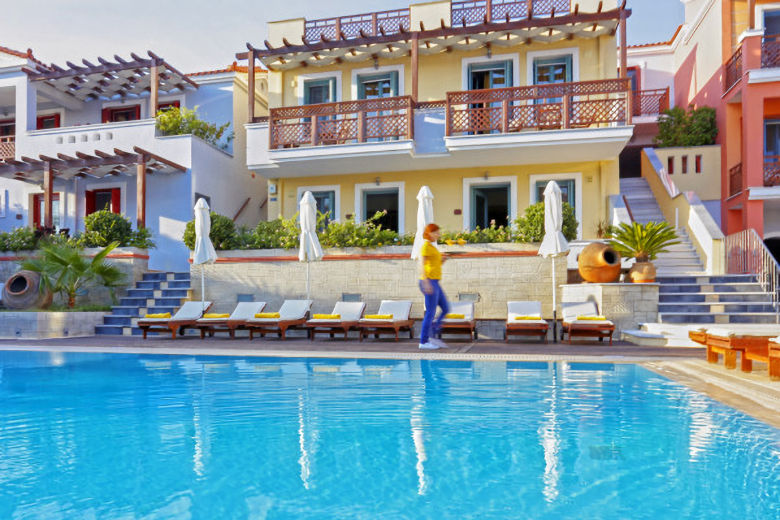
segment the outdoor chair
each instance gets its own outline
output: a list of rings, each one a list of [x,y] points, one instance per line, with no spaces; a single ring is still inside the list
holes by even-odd
[[[769,339],[768,346],[767,358],[769,377],[772,379],[780,379],[780,337],[779,337]]]
[[[724,366],[728,369],[735,369],[737,365],[737,355],[741,357],[740,369],[744,372],[751,372],[753,360],[770,364],[770,378],[773,372],[771,369],[780,367],[773,367],[770,361],[770,341],[780,334],[780,326],[768,324],[755,324],[748,326],[733,327],[723,326],[707,329],[706,334],[707,362],[712,363],[718,363],[720,354],[724,356]]]
[[[235,330],[246,328],[246,322],[256,314],[262,312],[266,304],[265,302],[240,302],[236,306],[233,312],[228,317],[211,317],[207,315],[197,320],[193,327],[199,329],[201,339],[205,338],[206,334],[213,338],[215,332],[228,332],[231,339],[235,339]]]
[[[212,302],[190,301],[186,301],[172,317],[145,317],[138,320],[137,325],[142,331],[145,340],[148,332],[166,332],[170,331],[173,339],[175,339],[178,331],[183,332],[184,328],[191,326],[211,307]]]
[[[409,331],[409,338],[413,338],[413,328],[414,320],[409,318],[412,302],[406,301],[382,300],[376,315],[368,315],[359,320],[360,338],[361,342],[368,334],[374,334],[374,338],[378,338],[380,334],[394,334],[397,342],[398,340],[400,331]]]
[[[336,332],[343,333],[345,341],[348,337],[348,331],[358,328],[358,323],[363,314],[365,307],[365,303],[361,302],[337,302],[334,307],[330,315],[324,315],[314,314],[312,319],[308,320],[305,325],[309,330],[309,337],[313,342],[316,332],[322,332],[329,333],[332,339]]]
[[[278,312],[278,317],[258,317],[256,316],[246,320],[245,327],[249,330],[250,336],[250,340],[254,338],[254,334],[258,332],[262,338],[268,333],[277,333],[282,340],[286,339],[286,333],[289,329],[303,325],[306,321],[310,309],[312,304],[312,300],[285,300]]]
[[[612,338],[615,328],[614,323],[607,319],[599,315],[597,306],[595,302],[573,302],[571,303],[561,303],[562,315],[562,322],[561,341],[567,333],[570,345],[574,337],[593,337],[598,338],[600,342],[605,338],[609,338],[609,344],[612,345]]]
[[[472,341],[478,339],[478,333],[476,329],[476,321],[474,315],[474,302],[454,302],[450,304],[450,312],[442,319],[441,328],[439,332],[439,338],[443,334],[469,334]],[[453,315],[463,315],[463,317],[449,317]]]
[[[529,336],[539,336],[542,340],[546,342],[546,338],[549,328],[548,322],[542,319],[542,304],[538,301],[509,301],[507,304],[507,319],[504,334],[504,340],[508,341],[510,335]]]

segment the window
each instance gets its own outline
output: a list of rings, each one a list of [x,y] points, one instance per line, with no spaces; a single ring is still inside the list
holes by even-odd
[[[358,99],[374,99],[388,97],[393,97],[398,95],[398,71],[390,71],[374,74],[357,75],[358,91]]]
[[[374,222],[384,229],[390,229],[399,233],[399,188],[377,188],[363,191],[363,210],[362,221],[365,221],[374,216],[377,212],[384,212],[386,213]]]
[[[674,157],[670,155],[667,159],[667,173],[670,175],[674,174]]]
[[[176,100],[177,101],[174,101],[158,103],[157,108],[158,112],[167,110],[174,107],[177,108],[181,108],[180,105],[180,101]]]
[[[36,129],[43,129],[60,128],[60,114],[52,114],[50,115],[38,116],[37,119]]]
[[[121,188],[105,188],[107,189],[87,190],[85,193],[85,215],[89,215],[98,211],[107,210],[117,214],[121,213]]]
[[[698,153],[695,157],[695,173],[700,174],[702,171],[702,155]]]
[[[15,120],[12,119],[8,120],[0,120],[0,137],[7,137],[15,135]]]
[[[572,54],[567,54],[555,57],[535,58],[533,64],[533,81],[534,85],[549,84],[572,82]],[[546,99],[538,99],[534,102],[540,104],[557,103],[561,103],[561,98],[548,98]]]
[[[780,35],[780,9],[776,10],[768,10],[764,11],[764,33],[765,37],[768,37]]]
[[[35,194],[33,197],[33,225],[37,228],[42,228],[44,224],[44,214],[45,210],[44,205],[44,194]],[[60,210],[59,193],[52,193],[52,223],[55,230],[59,229],[61,225],[60,218]]]
[[[102,112],[102,123],[133,121],[134,120],[140,120],[140,113],[141,105],[132,105],[130,106],[115,107],[109,108],[104,108]]]
[[[317,210],[322,213],[327,215],[325,219],[325,225],[331,221],[338,218],[335,204],[336,195],[334,190],[330,190],[326,191],[318,191],[312,192],[317,206]]]
[[[562,202],[567,202],[576,211],[576,187],[574,179],[560,180],[555,180],[560,187],[562,196]],[[536,201],[539,202],[544,200],[544,191],[549,181],[548,179],[543,181],[536,181],[535,187],[536,195]]]
[[[210,196],[205,195],[197,192],[195,192],[193,206],[199,199],[203,198],[206,202],[210,209],[213,211],[213,207],[211,205],[211,201]]]
[[[627,75],[630,80],[632,92],[636,92],[641,90],[641,75],[640,68],[637,66],[627,67]]]
[[[471,229],[482,228],[489,228],[492,222],[497,226],[508,225],[510,209],[510,183],[497,183],[495,184],[481,184],[471,186],[471,221],[470,225]]]
[[[303,104],[307,105],[314,104],[335,102],[336,98],[336,77],[329,78],[304,80],[304,95]]]
[[[469,90],[490,89],[496,88],[511,87],[513,79],[512,60],[483,63],[474,63],[469,65],[468,72]]]
[[[681,173],[683,174],[687,174],[688,172],[688,156],[684,154],[681,158]]]
[[[779,159],[780,153],[780,120],[767,120],[765,123],[765,155],[770,156],[774,156]]]

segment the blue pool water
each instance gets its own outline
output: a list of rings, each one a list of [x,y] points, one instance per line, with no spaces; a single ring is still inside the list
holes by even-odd
[[[641,518],[773,519],[780,517],[780,431],[637,366],[530,363],[290,359],[0,352],[0,519],[68,519],[121,518],[167,519],[292,518],[435,518],[573,518],[606,519]]]

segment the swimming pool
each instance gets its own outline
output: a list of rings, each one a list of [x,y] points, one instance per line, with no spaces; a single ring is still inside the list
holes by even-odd
[[[778,518],[780,505],[780,431],[635,365],[245,358],[25,352],[0,352],[0,518],[437,518]]]

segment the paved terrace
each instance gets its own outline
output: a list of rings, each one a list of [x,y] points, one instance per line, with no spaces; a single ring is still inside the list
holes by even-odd
[[[256,339],[250,342],[247,337],[230,340],[224,334],[203,340],[192,336],[175,339],[159,336],[144,340],[139,337],[92,337],[31,340],[0,339],[0,350],[38,350],[188,355],[283,357],[376,358],[389,359],[438,359],[472,361],[517,361],[637,363],[774,426],[780,428],[780,383],[769,380],[765,364],[756,363],[753,373],[745,374],[737,370],[726,370],[722,364],[712,366],[706,362],[705,348],[659,347],[642,347],[623,342],[614,342],[612,346],[596,342],[554,343],[549,344],[514,341],[509,343],[487,340],[471,341],[449,341],[450,348],[436,351],[419,351],[416,340],[369,339],[365,341],[320,339],[290,338],[285,341],[274,338]]]

